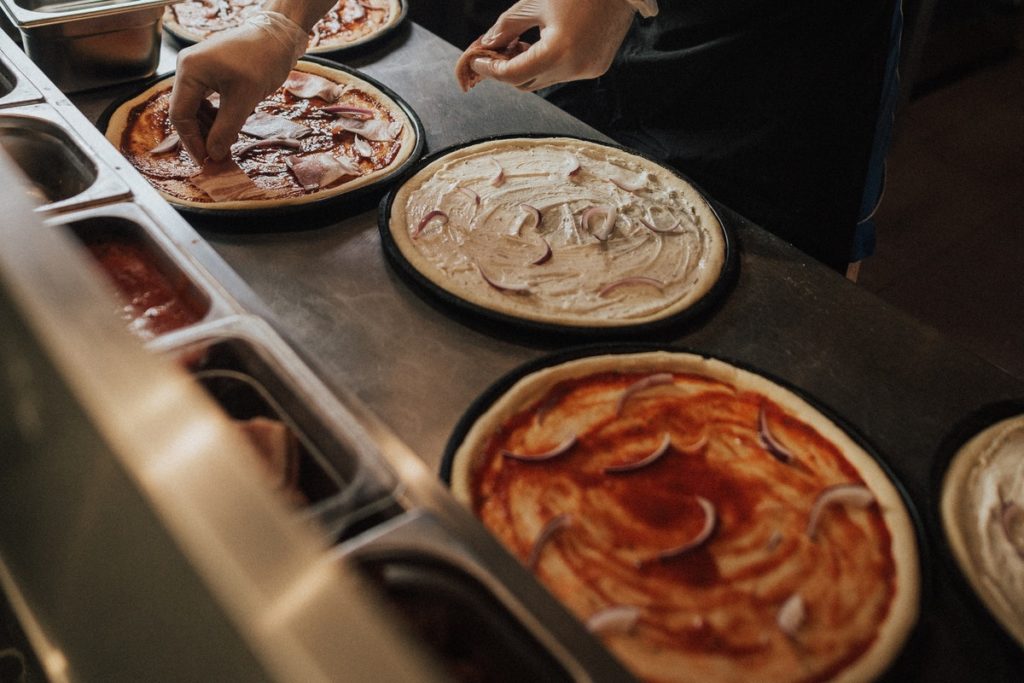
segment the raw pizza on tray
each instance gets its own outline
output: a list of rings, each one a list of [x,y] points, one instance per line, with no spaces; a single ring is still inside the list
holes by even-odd
[[[357,46],[369,41],[394,27],[402,18],[402,0],[340,0],[312,28],[307,52],[312,54],[329,52]],[[186,0],[168,5],[164,12],[163,25],[173,35],[188,42],[198,42],[215,33],[238,26],[249,16],[262,9],[261,0]]]
[[[416,147],[416,129],[402,107],[380,89],[350,72],[300,60],[282,86],[256,106],[225,162],[197,164],[181,145],[169,119],[168,108],[174,81],[173,75],[159,81],[117,108],[108,122],[106,136],[147,180],[170,202],[180,207],[205,210],[263,210],[311,203],[343,195],[390,177],[410,158]],[[206,102],[200,118],[211,122],[220,103],[215,93]]]
[[[405,262],[437,288],[473,306],[517,319],[576,328],[617,328],[664,320],[686,311],[710,292],[721,276],[725,265],[727,243],[721,222],[704,198],[681,177],[652,161],[619,148],[574,138],[541,137],[496,139],[465,146],[435,159],[406,180],[393,196],[386,228]]]
[[[450,444],[452,493],[641,679],[652,681],[865,681],[879,676],[900,651],[917,618],[920,579],[914,523],[897,489],[876,460],[842,429],[800,397],[761,376],[726,363],[686,353],[653,352],[589,357],[551,366],[525,376],[475,418],[462,441]]]

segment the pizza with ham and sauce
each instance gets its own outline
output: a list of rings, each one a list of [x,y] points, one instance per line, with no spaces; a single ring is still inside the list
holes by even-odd
[[[184,208],[211,210],[263,210],[311,203],[348,193],[389,177],[411,160],[418,143],[415,125],[401,106],[374,85],[348,72],[301,60],[280,88],[261,102],[246,122],[228,160],[197,164],[182,146],[167,114],[174,76],[163,79],[118,107],[109,120],[106,136],[147,180],[171,203]],[[213,121],[218,103],[216,93],[207,100],[199,120]]]
[[[574,137],[499,138],[464,146],[426,163],[394,192],[384,231],[385,242],[400,265],[419,275],[433,287],[484,312],[560,328],[619,329],[673,320],[704,300],[721,281],[726,267],[728,242],[724,227],[704,197],[683,178],[653,161],[619,148]]]
[[[590,357],[549,367],[522,378],[477,418],[453,454],[450,482],[455,498],[470,508],[512,553],[640,678],[650,681],[864,681],[879,676],[900,651],[917,618],[919,587],[916,532],[900,493],[877,462],[843,430],[800,397],[761,376],[717,360],[684,353],[656,352]]]
[[[358,46],[370,41],[397,25],[403,17],[401,0],[339,0],[311,30],[307,54],[325,53]],[[262,9],[261,0],[187,0],[168,5],[163,16],[163,25],[171,34],[187,42],[198,42],[215,33],[238,26],[250,15]]]

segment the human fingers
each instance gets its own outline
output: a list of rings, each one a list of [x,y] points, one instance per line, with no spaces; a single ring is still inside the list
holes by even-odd
[[[219,161],[227,157],[230,153],[230,147],[237,139],[240,131],[248,117],[252,114],[261,97],[252,95],[252,93],[241,93],[231,90],[227,90],[221,94],[221,104],[207,137],[207,151],[211,159]]]
[[[557,62],[557,56],[542,43],[538,43],[531,46],[524,52],[517,56],[507,60],[492,59],[485,57],[474,59],[471,65],[474,71],[486,77],[518,87],[532,80],[536,81],[554,68]]]
[[[520,0],[499,16],[498,20],[481,38],[482,46],[490,48],[499,48],[509,44],[531,28],[540,26],[542,3],[538,0]]]
[[[200,162],[207,157],[206,143],[197,116],[201,102],[206,95],[208,90],[202,83],[188,76],[179,75],[175,80],[169,104],[169,114],[170,120],[177,132],[186,150],[196,161]],[[179,74],[181,73],[179,60]]]

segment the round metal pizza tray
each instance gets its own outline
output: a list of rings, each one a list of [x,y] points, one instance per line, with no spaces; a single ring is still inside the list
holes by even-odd
[[[178,211],[198,220],[206,227],[214,227],[225,231],[252,232],[261,230],[308,229],[319,224],[362,212],[375,205],[390,184],[400,177],[420,159],[425,143],[425,132],[421,121],[413,108],[402,98],[387,86],[358,70],[327,59],[307,56],[299,60],[342,72],[361,80],[376,88],[397,105],[412,124],[414,135],[414,147],[409,157],[389,173],[373,182],[349,191],[331,195],[297,204],[276,206],[264,208],[220,209],[210,205],[197,206],[182,204],[165,195],[165,199]],[[120,107],[158,83],[173,80],[174,72],[142,82],[129,93],[112,102],[98,118],[97,127],[105,136],[112,116]],[[303,219],[283,224],[278,218],[283,215]]]
[[[309,56],[329,56],[333,58],[351,57],[363,54],[367,50],[374,48],[382,42],[396,35],[400,30],[407,30],[408,0],[399,0],[399,11],[396,20],[390,25],[383,29],[347,44],[334,46],[319,46],[308,49],[305,54]],[[200,42],[177,29],[170,23],[162,19],[161,23],[162,27],[173,40],[181,47],[186,47]]]
[[[477,420],[521,379],[537,371],[590,356],[631,354],[660,351],[691,354],[723,362],[771,381],[805,401],[844,432],[873,459],[895,488],[910,518],[918,548],[919,590],[916,621],[902,649],[879,680],[907,681],[918,668],[917,662],[925,646],[922,634],[927,598],[932,592],[930,549],[923,521],[908,491],[886,460],[864,435],[829,407],[794,385],[756,367],[721,356],[674,345],[660,344],[599,343],[569,348],[537,358],[511,370],[499,378],[474,400],[455,426],[445,447],[439,469],[439,475],[444,484],[450,486],[454,455]]]
[[[523,133],[481,137],[444,148],[425,157],[407,170],[381,201],[378,212],[378,227],[386,260],[415,292],[455,320],[486,333],[506,339],[510,338],[532,344],[548,342],[559,343],[578,343],[582,340],[613,341],[627,341],[639,338],[667,341],[678,336],[681,328],[709,314],[725,297],[735,283],[739,268],[737,241],[733,229],[723,219],[707,195],[691,180],[674,169],[639,151],[614,143],[566,134]],[[640,323],[611,326],[597,326],[558,324],[533,320],[501,312],[476,304],[454,294],[434,283],[407,260],[392,235],[389,227],[394,199],[402,185],[424,168],[447,155],[480,143],[519,138],[527,139],[568,138],[612,148],[655,164],[694,188],[704,200],[722,228],[725,252],[722,267],[717,280],[705,294],[686,309],[660,319]]]
[[[932,499],[927,516],[929,531],[945,566],[954,581],[959,592],[965,599],[977,620],[991,631],[986,635],[1010,650],[1017,650],[1024,666],[1024,642],[1017,641],[989,608],[968,577],[956,556],[946,532],[941,509],[947,473],[964,446],[975,437],[1001,421],[1024,415],[1024,397],[985,406],[961,419],[941,441],[931,471],[931,487]]]

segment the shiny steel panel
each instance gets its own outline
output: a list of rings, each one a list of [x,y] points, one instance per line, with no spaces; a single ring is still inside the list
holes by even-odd
[[[28,177],[37,191],[37,199],[41,205],[37,210],[44,213],[53,213],[112,201],[130,196],[128,186],[107,165],[100,161],[74,130],[54,109],[46,104],[38,104],[0,110],[0,143]]]

